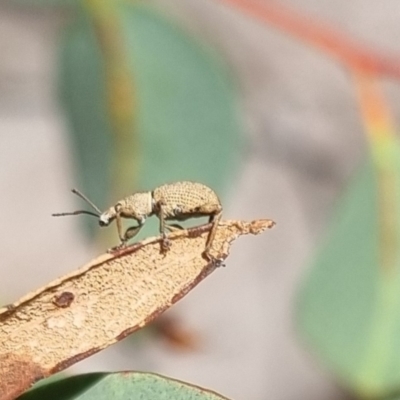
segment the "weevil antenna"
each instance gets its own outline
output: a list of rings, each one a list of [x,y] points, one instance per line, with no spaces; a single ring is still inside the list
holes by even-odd
[[[101,210],[90,200],[82,193],[76,189],[72,189],[72,193],[76,194],[78,196],[89,204],[99,215],[96,216],[100,216],[100,214],[102,214]]]
[[[100,215],[90,211],[83,210],[79,210],[77,211],[71,212],[57,213],[53,213],[52,216],[68,216],[73,215],[86,214],[97,217],[95,218],[98,218]]]

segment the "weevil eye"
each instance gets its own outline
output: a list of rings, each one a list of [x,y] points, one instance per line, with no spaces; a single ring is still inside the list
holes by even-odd
[[[105,215],[101,215],[99,219],[99,223],[100,227],[108,226],[110,222],[109,218]]]

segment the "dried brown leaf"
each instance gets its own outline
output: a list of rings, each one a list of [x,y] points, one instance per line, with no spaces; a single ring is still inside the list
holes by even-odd
[[[207,262],[202,255],[211,224],[176,232],[170,234],[171,248],[166,254],[160,253],[160,238],[150,238],[112,254],[104,254],[75,271],[22,298],[14,304],[0,309],[0,400],[11,399],[28,388],[34,382],[61,370],[120,340],[148,323],[182,297],[208,275],[215,270],[216,266]],[[269,220],[257,220],[252,222],[234,221],[224,221],[220,223],[213,246],[213,253],[219,258],[225,259],[228,255],[231,242],[242,234],[258,234],[275,224]]]

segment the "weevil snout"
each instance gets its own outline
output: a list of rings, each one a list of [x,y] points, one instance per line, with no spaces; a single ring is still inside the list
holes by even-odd
[[[99,215],[99,225],[102,227],[108,226],[115,218],[116,216],[116,211],[115,207],[111,207],[106,211]]]
[[[111,220],[111,218],[106,214],[108,213],[104,213],[100,215],[99,220],[99,225],[102,227],[108,226],[110,224]]]
[[[106,220],[99,219],[99,226],[102,227],[108,226],[110,222],[108,221],[104,221]]]

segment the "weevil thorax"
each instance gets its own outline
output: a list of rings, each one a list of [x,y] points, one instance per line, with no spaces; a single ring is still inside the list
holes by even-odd
[[[121,203],[122,207],[122,216],[129,218],[134,218],[140,223],[144,223],[145,219],[153,213],[153,201],[151,192],[139,192],[125,198]]]
[[[148,216],[152,215],[153,211],[153,201],[151,192],[138,192],[119,201],[116,205],[111,207],[100,215],[99,220],[100,226],[107,226],[116,218],[117,212],[124,218],[131,218],[136,220],[142,225]]]

